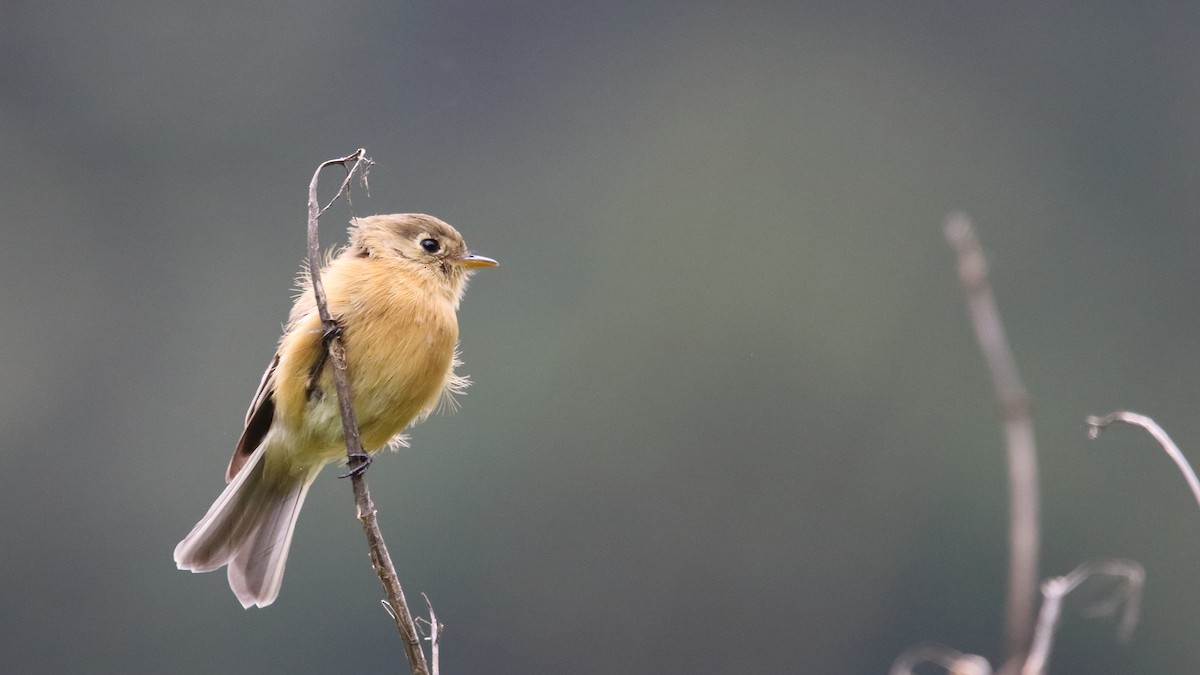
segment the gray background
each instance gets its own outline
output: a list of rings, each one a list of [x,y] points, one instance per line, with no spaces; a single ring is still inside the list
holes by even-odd
[[[1126,429],[1089,443],[1083,417],[1124,406],[1155,416],[1194,457],[1200,453],[1196,346],[1200,196],[1200,5],[1158,3],[898,3],[516,2],[88,3],[14,1],[0,9],[0,322],[0,658],[7,672],[398,672],[401,658],[354,516],[349,485],[327,470],[309,495],[279,602],[265,611],[242,611],[220,575],[176,572],[170,551],[215,497],[245,409],[285,317],[303,247],[306,184],[316,163],[364,147],[379,163],[354,212],[428,211],[460,227],[473,248],[503,263],[476,276],[461,312],[465,371],[476,380],[458,415],[435,417],[415,430],[412,448],[376,462],[369,479],[409,597],[428,592],[446,625],[444,673],[880,673],[905,646],[932,639],[997,658],[1002,646],[1006,482],[998,417],[940,228],[948,210],[969,210],[990,253],[998,299],[1033,400],[1043,461],[1045,576],[1104,554],[1138,558],[1149,572],[1143,619],[1130,646],[1116,646],[1112,621],[1084,621],[1072,602],[1053,665],[1057,673],[1180,673],[1200,671],[1200,515],[1179,476],[1145,436]],[[348,208],[326,218],[324,241],[340,241]]]

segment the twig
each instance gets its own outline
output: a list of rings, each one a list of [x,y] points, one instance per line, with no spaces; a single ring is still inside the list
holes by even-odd
[[[429,614],[429,618],[426,622],[430,628],[430,635],[428,639],[430,642],[430,662],[432,671],[431,675],[439,675],[439,646],[443,625],[438,621],[431,602],[426,594],[422,593],[422,596],[425,600]]]
[[[319,217],[339,198],[349,193],[349,185],[357,172],[365,182],[366,172],[372,163],[362,148],[349,156],[326,161],[318,166],[309,185],[307,242],[309,272],[318,312],[329,337],[327,347],[340,408],[348,460],[352,465],[359,464],[350,474],[358,517],[367,537],[372,565],[385,590],[395,623],[403,641],[411,670],[414,675],[430,675],[413,619],[376,519],[376,510],[361,470],[365,468],[362,458],[366,456],[362,446],[346,373],[345,353],[336,321],[330,314],[321,280],[321,266],[318,227]],[[320,207],[317,195],[318,178],[323,168],[338,164],[348,171],[334,198],[324,208]]]
[[[952,675],[992,675],[991,665],[982,656],[962,653],[949,647],[930,643],[915,646],[902,653],[893,663],[889,671],[889,675],[913,675],[915,667],[924,664],[936,664]]]
[[[1200,506],[1200,480],[1181,451],[1164,430],[1152,419],[1141,414],[1125,411],[1116,411],[1102,417],[1098,416],[1089,416],[1086,421],[1089,427],[1089,437],[1093,439],[1098,438],[1099,433],[1115,422],[1120,422],[1141,427],[1157,440],[1159,444],[1176,465],[1186,480],[1196,501]]]
[[[1039,541],[1039,507],[1036,448],[1027,392],[1021,382],[1014,358],[1008,344],[987,277],[987,265],[979,243],[968,218],[962,214],[950,214],[945,225],[945,236],[957,253],[960,279],[973,321],[975,331],[1002,409],[1008,457],[1010,502],[1010,533],[1008,594],[1006,604],[1006,659],[1001,672],[1010,672],[1023,660],[1031,641],[1036,590]]]
[[[1120,608],[1124,607],[1118,628],[1118,639],[1123,642],[1128,640],[1138,620],[1144,576],[1144,569],[1137,562],[1126,560],[1098,560],[1083,563],[1065,576],[1046,579],[1042,585],[1043,602],[1029,655],[1021,671],[1021,675],[1043,675],[1050,654],[1054,634],[1060,621],[1063,599],[1090,577],[1099,575],[1120,577],[1125,582],[1110,599],[1095,606],[1089,616],[1103,616],[1117,613]]]

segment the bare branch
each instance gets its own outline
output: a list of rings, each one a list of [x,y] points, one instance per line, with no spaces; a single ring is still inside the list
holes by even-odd
[[[429,625],[431,635],[427,638],[430,642],[430,659],[432,675],[439,675],[439,647],[440,639],[444,626],[438,621],[431,602],[426,594],[422,593],[427,605],[429,616],[429,620],[422,620]]]
[[[387,603],[403,641],[411,670],[414,675],[430,675],[418,634],[376,518],[376,511],[362,472],[369,463],[369,456],[363,451],[346,372],[345,353],[337,322],[330,314],[321,280],[321,266],[318,227],[318,219],[336,200],[349,193],[349,186],[356,173],[362,176],[365,185],[365,173],[372,163],[362,148],[349,156],[324,162],[318,166],[309,185],[308,208],[308,266],[318,313],[326,331],[328,351],[339,404],[353,488],[358,518],[362,524],[367,538],[372,565],[387,594]],[[348,171],[346,177],[328,205],[320,209],[317,194],[318,179],[322,169],[339,164]]]
[[[964,654],[953,649],[939,644],[923,644],[911,648],[902,653],[893,663],[889,671],[889,675],[913,675],[914,668],[923,664],[933,664],[939,666],[952,675],[992,675],[991,665],[980,655]]]
[[[1120,578],[1124,582],[1110,598],[1093,606],[1087,614],[1091,616],[1106,616],[1115,614],[1123,608],[1118,627],[1118,639],[1123,642],[1128,640],[1137,622],[1140,610],[1141,594],[1144,583],[1144,570],[1138,562],[1126,560],[1099,560],[1082,563],[1066,576],[1049,578],[1042,583],[1043,602],[1029,655],[1021,671],[1021,675],[1043,675],[1050,655],[1053,639],[1061,617],[1063,599],[1085,581],[1094,576],[1111,576]]]
[[[1015,360],[1009,347],[987,276],[987,266],[981,247],[968,218],[962,214],[950,214],[945,225],[945,236],[957,253],[960,279],[972,318],[975,332],[1002,409],[1009,471],[1010,510],[1009,582],[1006,606],[1006,661],[1002,672],[1009,671],[1022,661],[1032,638],[1034,605],[1036,592],[1039,539],[1039,505],[1036,446],[1027,393],[1020,379]]]
[[[1159,444],[1176,465],[1186,480],[1196,501],[1200,506],[1200,481],[1189,463],[1181,451],[1164,430],[1152,419],[1141,414],[1125,411],[1116,411],[1102,417],[1096,416],[1089,416],[1086,421],[1089,427],[1088,433],[1090,438],[1096,439],[1102,431],[1115,422],[1120,422],[1141,427],[1157,440]]]

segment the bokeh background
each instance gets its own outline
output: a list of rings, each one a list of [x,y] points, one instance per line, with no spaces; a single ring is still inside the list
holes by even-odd
[[[970,212],[990,257],[999,304],[1034,404],[1043,478],[1043,575],[1061,574],[1097,555],[1136,558],[1148,572],[1143,618],[1130,645],[1116,645],[1113,621],[1081,619],[1082,602],[1069,603],[1052,673],[1184,673],[1200,671],[1200,513],[1179,476],[1147,437],[1127,428],[1087,441],[1084,416],[1127,407],[1156,417],[1194,458],[1200,456],[1197,292],[1200,288],[1200,5],[1180,3],[352,2],[247,3],[13,1],[0,8],[0,322],[0,661],[9,673],[379,673],[403,671],[401,648],[381,607],[347,484],[328,470],[308,496],[280,600],[267,610],[242,611],[219,574],[176,572],[170,551],[217,495],[243,413],[285,317],[304,244],[305,191],[316,163],[363,147],[378,162],[352,213],[428,211],[460,227],[474,249],[503,263],[475,278],[461,312],[465,372],[476,380],[457,415],[436,417],[414,430],[412,448],[375,463],[369,481],[410,599],[427,592],[446,625],[441,666],[446,673],[881,673],[906,646],[933,640],[997,659],[1002,651],[1006,494],[999,418],[940,227],[949,210]],[[325,218],[324,241],[339,242],[350,208]]]

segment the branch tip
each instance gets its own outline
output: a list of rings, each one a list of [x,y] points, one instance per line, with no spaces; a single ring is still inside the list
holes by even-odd
[[[1123,423],[1142,428],[1157,441],[1162,449],[1174,463],[1187,482],[1195,500],[1200,506],[1200,480],[1185,456],[1168,434],[1151,417],[1128,411],[1116,411],[1103,416],[1087,416],[1088,432],[1089,438],[1096,439],[1102,430],[1115,423]]]
[[[1054,635],[1061,620],[1062,604],[1065,597],[1090,578],[1098,576],[1116,577],[1123,582],[1111,596],[1094,604],[1085,611],[1085,616],[1100,617],[1120,613],[1117,633],[1118,641],[1123,643],[1129,640],[1139,618],[1141,598],[1145,575],[1143,567],[1137,561],[1117,559],[1105,559],[1084,562],[1064,576],[1049,578],[1043,581],[1041,588],[1043,599],[1033,643],[1028,656],[1021,670],[1021,675],[1042,675],[1049,660]]]
[[[889,675],[913,675],[916,667],[926,664],[938,665],[951,675],[992,675],[993,671],[989,662],[981,656],[973,654],[966,654],[940,644],[928,643],[910,648],[897,657],[888,671]]]

